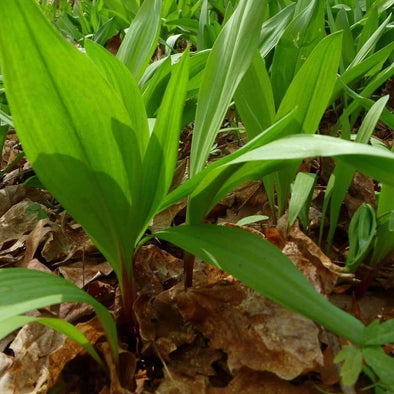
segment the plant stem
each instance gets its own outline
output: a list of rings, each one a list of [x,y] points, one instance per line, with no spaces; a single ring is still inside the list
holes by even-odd
[[[138,322],[136,318],[133,306],[137,296],[135,281],[133,274],[130,279],[124,267],[122,269],[122,285],[123,291],[122,295],[123,303],[123,313],[125,321],[127,328],[131,330],[135,334],[137,335],[139,330]]]
[[[184,281],[185,289],[192,287],[193,275],[194,264],[195,260],[195,256],[186,251],[184,251],[184,267],[185,279]]]

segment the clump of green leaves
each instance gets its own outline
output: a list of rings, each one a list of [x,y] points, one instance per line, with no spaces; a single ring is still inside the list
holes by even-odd
[[[343,35],[337,32],[318,41],[305,62],[293,65],[291,72],[295,76],[276,109],[270,86],[248,100],[244,90],[257,80],[259,88],[267,85],[267,72],[258,48],[266,1],[241,0],[218,35],[211,51],[190,57],[189,50],[150,68],[146,67],[153,53],[161,19],[160,1],[146,0],[135,16],[117,59],[94,42],[85,41],[87,56],[65,41],[47,21],[34,1],[9,0],[0,4],[0,11],[5,21],[0,25],[0,56],[7,94],[16,129],[27,156],[41,181],[81,225],[113,267],[122,292],[124,314],[132,332],[135,291],[133,257],[136,249],[145,241],[144,234],[153,217],[162,210],[185,197],[189,199],[186,225],[161,231],[153,235],[173,243],[194,255],[229,272],[251,287],[279,303],[310,318],[362,347],[370,338],[361,322],[334,306],[319,294],[285,255],[265,240],[241,229],[201,224],[206,214],[227,193],[242,182],[269,176],[281,169],[292,169],[305,157],[330,156],[393,187],[394,154],[386,150],[331,137],[312,135],[334,91]],[[0,273],[0,333],[7,333],[29,320],[24,314],[29,310],[66,301],[91,302],[102,322],[115,356],[117,348],[114,322],[106,309],[67,281],[52,275],[25,270],[3,269]],[[239,150],[206,166],[206,161],[233,95],[243,108],[240,112],[247,128],[254,131],[254,137]],[[191,158],[191,178],[168,195],[174,173],[186,99],[197,99]],[[66,333],[85,346],[97,360],[97,355],[68,324],[40,319],[42,323]],[[256,97],[262,97],[268,120],[260,118],[254,103]],[[312,10],[296,7],[299,16]],[[24,281],[30,283],[29,291],[22,291]],[[385,343],[379,336],[374,345]],[[299,99],[299,91],[304,91],[303,100]],[[132,44],[145,42],[142,48]],[[312,82],[305,85],[305,77]]]

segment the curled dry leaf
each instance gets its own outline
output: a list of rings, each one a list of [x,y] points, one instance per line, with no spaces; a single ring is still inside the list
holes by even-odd
[[[185,320],[190,322],[210,340],[209,345],[214,349],[222,349],[228,356],[228,365],[231,371],[244,367],[262,371],[270,371],[285,379],[292,379],[304,372],[314,368],[321,364],[323,360],[318,339],[318,329],[313,322],[278,305],[239,283],[231,283],[223,281],[203,288],[185,290],[172,288],[173,299]]]
[[[19,332],[10,346],[14,353],[13,364],[0,375],[0,393],[47,393],[47,383],[50,378],[52,371],[48,361],[51,354],[61,347],[64,343],[65,337],[62,335],[44,326],[37,323],[33,323],[23,327]]]
[[[353,275],[351,274],[343,273],[343,269],[331,262],[331,261],[312,240],[296,227],[292,227],[289,232],[288,241],[283,251],[304,274],[319,292],[323,294],[329,294],[333,289],[337,280],[339,277],[343,278],[352,279]]]

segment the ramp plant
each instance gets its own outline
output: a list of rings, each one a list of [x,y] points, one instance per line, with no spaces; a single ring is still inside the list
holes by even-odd
[[[310,318],[358,346],[373,370],[379,369],[388,356],[372,357],[384,343],[394,341],[392,331],[386,330],[387,325],[375,325],[370,331],[357,319],[334,306],[321,296],[281,251],[263,239],[240,229],[202,224],[205,214],[232,188],[248,179],[259,179],[306,157],[332,156],[393,188],[394,153],[386,150],[326,136],[304,135],[286,136],[289,130],[301,130],[313,114],[313,108],[325,109],[315,94],[317,104],[310,103],[310,92],[294,109],[294,92],[286,93],[280,108],[271,124],[261,128],[250,142],[234,153],[206,166],[209,151],[231,98],[251,64],[261,67],[261,60],[256,56],[265,3],[260,0],[241,0],[219,35],[208,58],[198,95],[195,141],[192,150],[192,177],[168,195],[175,168],[185,100],[189,84],[190,56],[188,48],[171,69],[171,75],[154,119],[148,118],[143,96],[136,79],[145,72],[147,52],[141,53],[128,45],[124,63],[93,42],[86,42],[87,56],[64,40],[43,16],[34,0],[9,0],[0,4],[0,57],[7,96],[18,135],[28,158],[42,183],[82,226],[114,269],[121,289],[124,315],[129,324],[129,334],[139,335],[132,309],[136,294],[133,272],[133,257],[136,250],[146,239],[145,232],[154,215],[183,198],[189,196],[188,224],[161,231],[155,235],[229,272],[254,289],[281,304]],[[30,310],[62,302],[87,302],[93,305],[117,359],[116,327],[109,312],[95,300],[69,282],[53,275],[24,269],[9,268],[0,270],[0,331],[1,337],[34,319],[23,314]],[[65,333],[81,344],[99,361],[99,356],[75,328],[59,319],[39,319],[40,322]],[[340,32],[321,40],[319,51],[329,48],[335,55],[340,52]],[[228,42],[232,42],[243,55],[241,60],[221,58],[220,54],[229,55]],[[320,56],[302,67],[320,67],[323,60]],[[151,28],[147,42],[158,33],[156,28]],[[331,94],[331,86],[321,93],[327,99]],[[135,35],[144,34],[142,29],[133,29]],[[129,37],[128,42],[138,42],[138,37]],[[320,71],[313,70],[319,81]],[[153,8],[155,1],[147,1]],[[146,60],[136,61],[140,55]]]

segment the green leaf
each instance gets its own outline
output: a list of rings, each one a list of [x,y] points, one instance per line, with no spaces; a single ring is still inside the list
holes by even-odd
[[[187,212],[187,220],[191,223],[199,223],[209,211],[220,199],[225,193],[231,191],[232,185],[225,181],[238,172],[236,171],[244,166],[239,165],[232,168],[228,168],[227,164],[236,158],[253,149],[268,143],[287,133],[288,126],[293,119],[295,111],[294,111],[257,136],[251,141],[243,147],[208,166],[204,170],[176,189],[169,197],[177,197],[191,194],[189,201],[189,208]]]
[[[37,309],[65,302],[72,302],[87,303],[93,306],[98,317],[103,327],[116,359],[118,358],[117,334],[115,323],[111,315],[105,307],[88,294],[70,282],[58,276],[35,270],[30,270],[22,268],[5,268],[0,270],[0,324],[9,319],[24,313]],[[9,321],[2,326],[5,331],[6,324],[11,324]],[[61,323],[53,323],[53,325],[59,327]]]
[[[116,57],[127,66],[138,82],[146,68],[156,47],[160,29],[161,4],[161,0],[145,0],[139,10],[132,22],[120,46]]]
[[[252,139],[274,123],[275,113],[275,107],[273,93],[271,83],[262,58],[258,52],[257,52],[249,68],[243,77],[238,86],[234,96],[236,107],[239,113],[248,133],[248,138]]]
[[[107,81],[118,95],[129,114],[132,127],[138,135],[138,142],[140,145],[141,156],[144,155],[149,139],[149,130],[145,108],[141,93],[135,80],[125,65],[121,62],[107,50],[91,41],[85,39],[85,49],[88,55],[95,63],[100,70]]]
[[[297,217],[300,216],[301,222],[304,228],[307,228],[309,224],[309,209],[316,181],[316,174],[300,172],[297,175],[292,191],[292,195],[289,206],[289,221],[290,225],[293,225]]]
[[[389,385],[391,390],[394,390],[394,373],[393,375],[394,367],[394,359],[385,354],[383,350],[379,347],[367,347],[363,349],[363,353],[366,363],[372,368],[376,375],[380,378],[382,383]]]
[[[378,320],[376,320],[366,327],[365,334],[365,339],[363,344],[364,346],[379,345],[383,345],[387,344],[394,343],[394,318],[380,324]]]
[[[55,318],[40,318],[29,316],[14,316],[0,322],[0,338],[4,338],[15,330],[27,324],[34,322],[40,323],[65,335],[80,345],[101,365],[103,365],[101,358],[85,336],[74,326],[66,321]]]
[[[327,238],[327,249],[330,248],[336,229],[342,203],[353,178],[355,171],[354,167],[352,167],[345,163],[338,163],[329,180],[323,205],[322,217],[325,217],[329,205],[330,207],[330,226]],[[359,143],[366,144],[368,143],[377,123],[388,100],[388,95],[378,100],[373,106],[367,114],[359,130],[355,141]],[[320,231],[320,238],[321,240],[324,222],[322,220],[322,225]]]
[[[273,16],[266,21],[262,26],[261,33],[260,32],[259,50],[262,58],[264,59],[268,54],[278,43],[282,35],[293,15],[294,14],[295,4],[290,4],[278,13]]]
[[[325,157],[330,156],[334,157],[354,167],[375,179],[394,185],[394,178],[391,176],[394,171],[394,153],[377,148],[364,144],[346,141],[337,138],[319,135],[293,135],[270,143],[266,145],[248,152],[226,164],[229,165],[243,162],[254,161],[261,161],[262,163],[279,162],[310,157],[321,156]]]
[[[204,168],[212,146],[236,88],[252,61],[258,42],[258,36],[264,15],[265,1],[261,0],[241,0],[237,8],[218,36],[211,51],[203,75],[199,95],[191,150],[190,165],[190,172],[192,177]]]
[[[4,19],[0,26],[0,54],[8,100],[18,135],[27,157],[43,184],[83,227],[113,267],[118,277],[122,278],[122,266],[130,267],[135,239],[139,231],[135,226],[135,216],[138,211],[141,170],[138,137],[132,128],[129,114],[116,94],[90,59],[64,40],[54,29],[41,13],[35,1],[12,0],[0,3],[0,12]]]
[[[294,265],[278,248],[256,235],[236,228],[208,225],[193,225],[176,227],[156,233],[155,236],[170,242],[233,275],[250,287],[278,303],[315,321],[341,336],[350,340],[355,343],[360,343],[363,337],[364,327],[360,321],[333,305],[319,294]]]
[[[312,0],[308,6],[290,22],[283,34],[275,50],[272,66],[271,76],[276,105],[279,106],[292,80],[313,49],[325,35],[324,28],[324,2],[319,0]]]
[[[264,215],[251,215],[253,216],[248,216],[239,220],[236,224],[240,226],[243,226],[261,221],[269,219],[269,217]]]
[[[292,131],[313,134],[317,129],[320,121],[328,104],[335,84],[341,51],[341,46],[342,34],[339,32],[326,37],[320,41],[309,56],[292,81],[283,99],[275,119],[279,119],[289,112],[297,105],[298,109]],[[299,92],[303,92],[303,99],[300,100]]]
[[[259,179],[286,166],[295,159],[318,156],[333,156],[346,163],[375,178],[393,184],[394,180],[392,176],[394,169],[394,156],[391,152],[361,144],[350,142],[332,137],[313,135],[295,135],[272,142],[253,150],[249,150],[247,144],[245,151],[235,157],[230,155],[230,161],[216,162],[219,167],[215,167],[209,170],[210,166],[203,176],[196,178],[178,188],[171,197],[177,196],[179,199],[191,193],[189,201],[190,208],[188,212],[189,223],[197,223],[203,219],[204,215],[220,201],[225,195],[243,182]],[[269,138],[268,132],[264,137]],[[259,161],[258,166],[254,161]],[[279,130],[280,123],[276,128]]]
[[[379,27],[369,38],[361,48],[358,52],[349,66],[349,68],[351,68],[358,64],[364,59],[368,56],[369,53],[373,50],[386,28],[386,27],[390,21],[391,17],[391,13],[386,19]]]
[[[374,70],[380,69],[393,51],[394,47],[394,42],[393,42],[377,52],[371,55],[356,65],[349,67],[342,75],[338,77],[330,102],[334,102],[340,95],[344,88],[343,84],[351,86],[351,84],[363,77],[369,75]]]
[[[362,371],[363,361],[362,353],[360,349],[353,346],[344,346],[341,350],[336,356],[334,360],[335,364],[344,361],[340,373],[342,380],[343,384],[347,386],[352,386],[356,383],[361,372]]]
[[[392,210],[387,212],[378,218],[376,234],[373,253],[370,262],[371,266],[375,266],[382,262],[387,255],[394,250],[394,210]]]
[[[141,195],[143,200],[141,210],[139,215],[142,226],[140,226],[142,233],[156,212],[163,198],[167,193],[171,185],[176,165],[182,116],[186,93],[188,79],[189,65],[189,50],[186,50],[183,55],[178,65],[174,67],[172,76],[163,98],[143,163],[143,186],[141,191]]]
[[[354,272],[363,261],[370,250],[375,236],[377,227],[376,218],[376,214],[373,208],[368,204],[362,204],[357,210],[353,216],[349,228],[349,252],[346,261],[346,269],[352,272]]]
[[[280,118],[297,106],[298,110],[294,121],[289,130],[289,133],[307,133],[311,134],[315,132],[326,109],[334,87],[341,53],[342,32],[338,32],[326,37],[316,46],[294,78],[285,95],[277,112],[276,119]],[[295,160],[279,173],[273,175],[268,178],[268,182],[276,184],[279,210],[279,214],[282,214],[286,206],[290,189],[290,185],[294,178],[300,162]],[[300,92],[304,92],[302,101],[299,97]],[[267,178],[263,181],[267,184]]]

